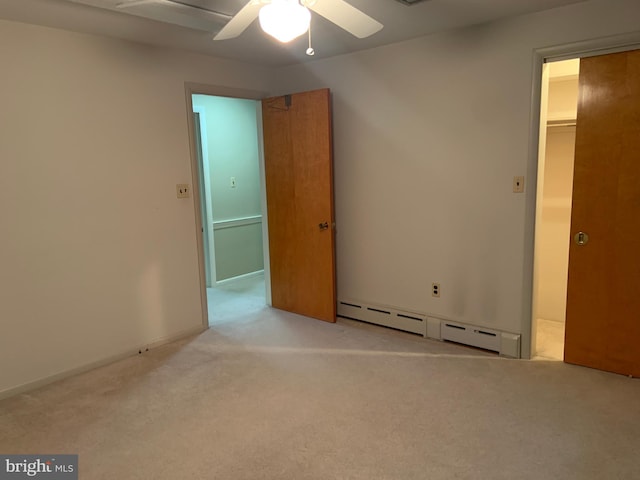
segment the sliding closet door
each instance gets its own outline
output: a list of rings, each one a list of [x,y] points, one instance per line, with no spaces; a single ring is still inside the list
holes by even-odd
[[[568,281],[565,356],[567,362],[627,375],[640,376],[640,66],[640,50],[582,59],[580,69],[580,88],[577,121],[575,163]]]

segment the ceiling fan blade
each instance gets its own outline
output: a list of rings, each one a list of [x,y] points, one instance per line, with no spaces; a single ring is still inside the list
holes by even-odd
[[[308,2],[307,7],[355,36],[359,38],[365,38],[374,34],[383,28],[382,24],[351,5],[343,0],[317,0],[314,2]]]
[[[155,3],[155,0],[134,0],[132,1],[119,3],[114,6],[118,9],[123,9],[144,5]]]
[[[252,0],[247,4],[215,35],[214,40],[224,40],[237,37],[245,31],[248,27],[259,15],[259,11],[263,4],[260,0]]]

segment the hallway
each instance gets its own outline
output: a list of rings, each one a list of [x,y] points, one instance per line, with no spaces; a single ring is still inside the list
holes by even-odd
[[[256,313],[261,310],[267,308],[265,298],[265,288],[264,273],[246,277],[224,283],[214,288],[207,288],[207,295],[209,319],[209,325],[215,325],[231,322],[238,318],[249,314]]]

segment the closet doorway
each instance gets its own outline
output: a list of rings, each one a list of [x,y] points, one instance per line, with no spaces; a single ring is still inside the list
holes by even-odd
[[[565,362],[631,376],[640,376],[640,351],[637,347],[640,336],[640,325],[637,321],[637,312],[640,307],[637,287],[640,282],[640,226],[635,220],[640,216],[640,165],[637,161],[640,141],[637,133],[640,127],[640,49],[627,48],[621,51],[593,55],[580,59],[578,95],[570,202],[557,203],[558,190],[550,173],[555,166],[549,153],[553,143],[550,129],[555,126],[568,127],[571,122],[563,118],[555,120],[552,115],[553,81],[548,81],[548,94],[541,97],[548,99],[545,135],[541,135],[542,142],[540,150],[547,153],[539,163],[538,208],[536,242],[536,261],[534,318],[538,319],[538,355],[544,354],[542,323],[544,308],[543,300],[545,288],[561,276],[545,279],[544,257],[552,244],[548,223],[558,228],[560,214],[553,209],[569,207],[571,221],[568,233],[563,223],[561,239],[563,256],[568,244],[568,267],[566,271],[565,317],[566,323],[562,358]],[[553,78],[553,68],[546,68],[543,75]],[[564,262],[555,257],[553,265],[564,267]]]
[[[532,357],[562,361],[564,357],[564,347],[569,249],[576,124],[579,84],[579,58],[544,64],[543,91],[548,92],[543,97],[541,115],[543,119],[540,152],[538,179],[538,197],[536,217],[536,242],[535,251],[536,273],[534,289],[534,320],[537,333]]]

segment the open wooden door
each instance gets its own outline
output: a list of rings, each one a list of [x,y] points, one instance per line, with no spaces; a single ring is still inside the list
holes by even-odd
[[[581,59],[579,102],[578,106],[568,283],[565,347],[565,361],[571,363],[627,375],[640,376],[640,50]]]
[[[313,91],[262,100],[264,146],[272,299],[273,307],[330,322],[336,322],[335,254],[330,93],[328,89]]]

